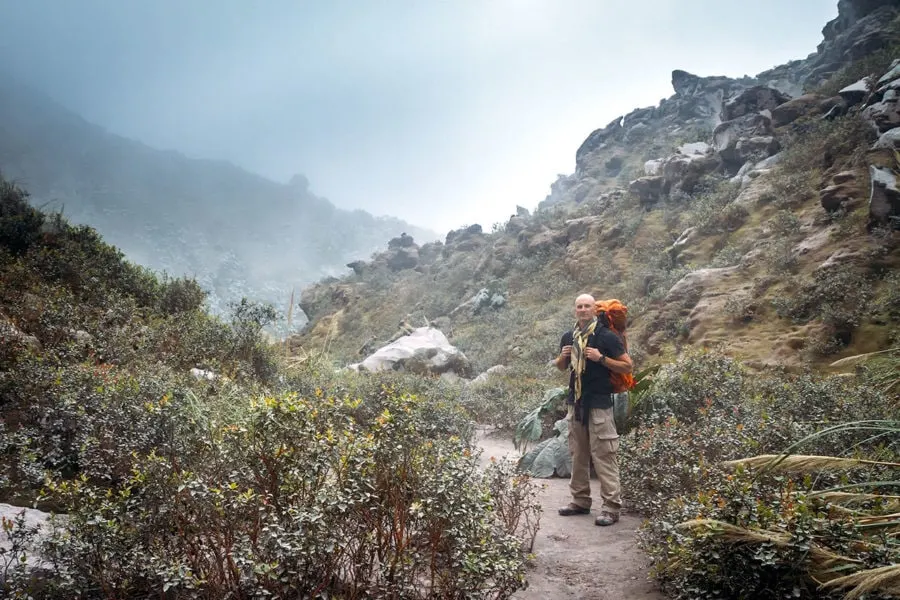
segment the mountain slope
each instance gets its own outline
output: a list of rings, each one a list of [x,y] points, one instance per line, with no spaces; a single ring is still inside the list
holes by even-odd
[[[701,77],[678,70],[673,72],[674,95],[656,106],[638,109],[591,133],[576,153],[576,172],[558,179],[535,215],[513,215],[501,230],[485,234],[477,227],[450,233],[445,242],[415,246],[416,260],[397,270],[398,246],[369,263],[355,265],[355,274],[304,290],[302,305],[312,317],[308,329],[292,341],[306,351],[325,348],[339,361],[352,361],[376,343],[392,338],[401,319],[438,324],[482,370],[495,364],[540,365],[553,354],[559,334],[571,324],[571,301],[581,291],[622,299],[631,307],[631,353],[643,362],[662,362],[687,345],[725,345],[729,351],[757,366],[823,365],[843,354],[880,349],[900,341],[895,321],[900,295],[897,219],[900,203],[896,180],[900,167],[891,151],[900,123],[895,86],[900,86],[900,70],[891,59],[900,58],[900,8],[893,2],[839,2],[839,17],[823,29],[825,38],[815,54],[750,78]],[[872,73],[870,84],[837,91]]]
[[[0,89],[0,173],[29,189],[33,203],[62,211],[72,221],[91,225],[135,262],[176,275],[192,275],[211,293],[209,301],[214,312],[222,310],[226,302],[246,296],[284,306],[292,288],[345,270],[345,262],[365,257],[401,231],[428,238],[436,235],[393,218],[375,217],[363,211],[342,211],[309,190],[307,180],[298,174],[288,186],[270,181],[225,162],[190,159],[174,152],[159,151],[96,127],[37,93],[12,83]]]

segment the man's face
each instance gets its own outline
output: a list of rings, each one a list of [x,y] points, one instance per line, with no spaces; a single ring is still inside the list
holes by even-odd
[[[583,323],[591,320],[594,315],[595,303],[594,299],[588,296],[581,296],[576,299],[575,306],[575,314],[578,321]]]

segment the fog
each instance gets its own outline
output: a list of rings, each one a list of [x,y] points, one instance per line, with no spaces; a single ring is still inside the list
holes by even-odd
[[[0,2],[0,68],[44,92],[93,123],[158,148],[177,150],[193,157],[224,159],[276,181],[287,182],[296,172],[306,175],[313,190],[341,207],[391,215],[440,232],[477,221],[487,228],[513,213],[517,204],[533,209],[544,197],[557,173],[572,173],[576,148],[592,130],[637,107],[653,105],[672,94],[670,73],[677,68],[703,75],[751,75],[815,51],[823,25],[837,14],[837,0],[762,0],[754,4],[725,0],[651,0],[640,2],[585,0],[324,1],[120,0],[7,0]]]

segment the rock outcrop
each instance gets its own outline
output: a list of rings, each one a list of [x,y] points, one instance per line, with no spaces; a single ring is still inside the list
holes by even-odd
[[[871,188],[869,202],[870,227],[877,225],[889,225],[900,230],[900,187],[898,187],[898,175],[890,169],[874,166],[870,166]]]
[[[828,26],[820,52],[749,78],[703,77],[679,69],[672,72],[673,95],[654,106],[643,106],[619,116],[592,132],[577,150],[575,172],[558,176],[533,216],[519,206],[503,227],[487,234],[477,224],[451,231],[444,241],[419,247],[402,236],[388,248],[392,265],[378,255],[370,262],[350,265],[358,276],[331,283],[319,295],[331,301],[335,311],[319,320],[311,340],[327,339],[327,332],[366,323],[366,336],[384,340],[401,312],[422,314],[474,357],[481,370],[499,361],[497,356],[538,358],[539,352],[514,339],[501,351],[478,327],[496,326],[555,309],[540,302],[555,302],[575,287],[601,293],[616,289],[644,304],[632,330],[636,351],[651,355],[669,350],[667,345],[728,343],[741,352],[787,364],[802,363],[797,337],[823,333],[809,322],[795,329],[773,306],[772,295],[792,293],[791,278],[803,279],[833,256],[862,256],[884,237],[884,227],[900,227],[899,165],[893,153],[900,145],[900,60],[852,84],[846,73],[809,93],[810,87],[854,59],[870,41],[893,35],[873,29],[876,17],[884,31],[898,10],[894,2],[840,1],[840,16]],[[734,330],[762,332],[760,315],[790,329],[762,352],[755,337]],[[354,307],[364,301],[367,281],[380,296],[405,302],[378,315]],[[855,147],[867,134],[857,126],[861,116],[871,124],[873,148]],[[868,202],[870,236],[859,219]],[[494,303],[497,288],[505,291],[502,306]],[[847,133],[849,144],[834,144],[834,137]],[[394,275],[399,289],[383,291]],[[408,253],[417,248],[418,263]]]

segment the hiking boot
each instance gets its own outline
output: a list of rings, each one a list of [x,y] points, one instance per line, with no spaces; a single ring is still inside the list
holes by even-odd
[[[619,515],[606,511],[602,511],[599,516],[595,520],[595,525],[600,526],[608,526],[613,524],[619,521]]]
[[[558,509],[558,514],[561,516],[569,516],[583,514],[589,514],[591,509],[583,507],[577,505],[573,503],[570,503],[565,506]]]

